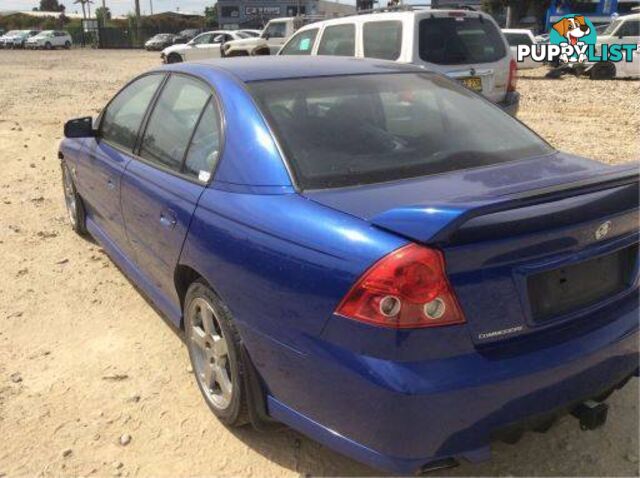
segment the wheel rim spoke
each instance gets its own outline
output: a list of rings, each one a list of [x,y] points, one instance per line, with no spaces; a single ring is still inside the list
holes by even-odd
[[[216,366],[216,381],[218,384],[222,393],[223,398],[229,400],[231,396],[232,389],[232,385],[230,380],[225,369],[220,366]]]
[[[212,336],[216,333],[214,326],[213,312],[208,305],[202,308],[201,312],[202,322],[202,326],[207,335]]]
[[[216,378],[216,372],[214,364],[206,363],[202,374],[203,382],[206,387],[209,391],[213,391],[214,386]]]
[[[192,335],[191,337],[193,342],[204,352],[206,349],[206,335],[204,331],[200,327],[194,326],[192,329]]]
[[[218,335],[213,335],[213,341],[212,348],[215,359],[220,359],[227,356],[228,350],[226,341],[222,337]]]

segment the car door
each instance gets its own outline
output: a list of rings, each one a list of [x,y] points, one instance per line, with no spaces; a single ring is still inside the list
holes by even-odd
[[[99,232],[124,252],[128,250],[128,242],[125,235],[123,219],[120,205],[121,179],[124,170],[131,157],[142,122],[151,101],[165,77],[165,74],[149,74],[132,81],[113,98],[103,111],[99,119],[97,137],[86,142],[86,160],[78,163],[76,173],[79,189],[87,211],[88,218],[99,228]]]
[[[127,235],[135,252],[138,265],[152,287],[163,296],[171,298],[174,305],[178,304],[174,284],[174,271],[191,219],[199,198],[209,180],[218,152],[217,142],[220,134],[219,108],[209,86],[190,76],[174,73],[169,77],[157,99],[147,122],[135,157],[127,166],[122,179],[122,207]]]
[[[266,41],[271,55],[276,55],[285,42],[287,37],[287,22],[270,22],[262,34],[262,36]]]
[[[356,29],[355,24],[351,23],[346,24],[332,25],[325,27],[317,49],[317,55],[346,56],[355,56],[355,43]]]
[[[185,56],[187,61],[211,58],[220,57],[220,48],[223,38],[220,34],[210,33],[206,33],[194,38],[191,48],[187,49]]]

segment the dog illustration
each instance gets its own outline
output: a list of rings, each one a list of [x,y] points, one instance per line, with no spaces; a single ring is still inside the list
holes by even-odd
[[[569,44],[573,46],[584,43],[579,40],[590,33],[590,27],[586,24],[584,16],[576,16],[571,18],[564,18],[557,22],[552,26],[562,37],[566,38]],[[562,62],[576,61],[575,57],[570,59],[565,53],[561,57]],[[577,60],[580,64],[586,60],[586,55],[581,54]]]

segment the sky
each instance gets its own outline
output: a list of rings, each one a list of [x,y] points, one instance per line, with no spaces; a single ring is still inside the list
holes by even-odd
[[[150,13],[150,1],[153,1],[153,11],[156,13],[169,10],[175,11],[178,6],[180,11],[189,12],[203,12],[205,7],[211,5],[215,4],[215,0],[140,0],[141,10],[144,15]],[[0,0],[0,10],[30,10],[39,5],[39,0]],[[104,0],[107,6],[114,15],[124,15],[134,10],[134,0]],[[74,13],[76,12],[81,13],[80,5],[72,3],[75,0],[59,0],[59,3],[64,4],[67,12]],[[92,11],[97,7],[102,5],[102,0],[93,0]],[[356,3],[352,0],[339,0],[343,3]]]

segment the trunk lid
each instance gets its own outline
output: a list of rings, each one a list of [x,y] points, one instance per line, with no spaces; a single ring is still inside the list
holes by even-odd
[[[465,314],[472,339],[477,345],[494,342],[544,329],[572,320],[631,292],[637,285],[638,206],[638,168],[636,164],[613,167],[562,153],[556,153],[545,157],[385,184],[304,193],[309,199],[369,221],[373,225],[403,236],[410,240],[438,247],[444,252],[449,276]],[[596,271],[606,271],[601,279],[593,278]]]

